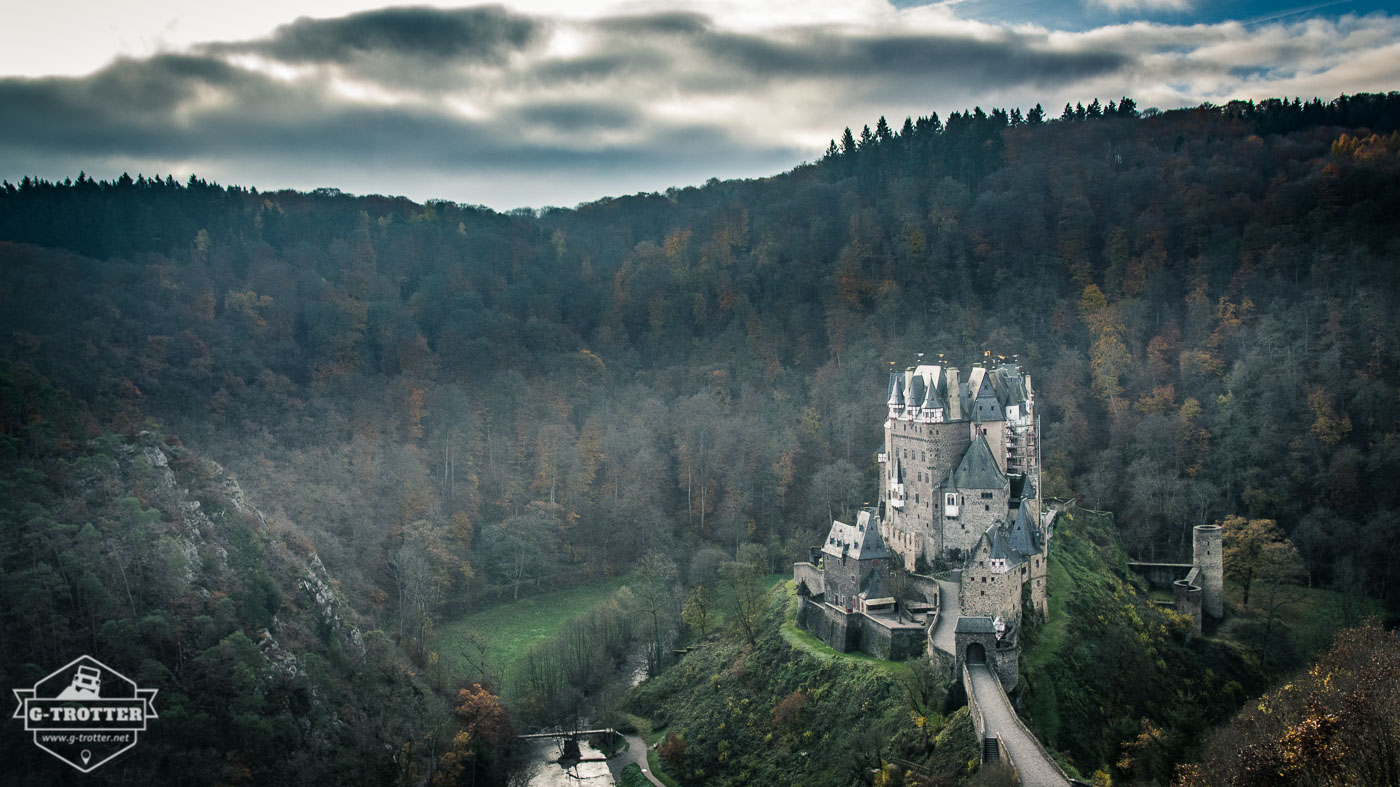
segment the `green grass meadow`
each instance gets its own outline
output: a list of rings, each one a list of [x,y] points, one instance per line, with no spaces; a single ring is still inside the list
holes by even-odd
[[[482,676],[463,652],[464,645],[474,637],[485,644],[485,658],[489,676],[499,682],[531,647],[555,633],[571,619],[585,614],[596,605],[610,597],[626,584],[628,577],[620,576],[585,583],[554,592],[530,596],[514,601],[497,602],[442,625],[430,646],[438,655],[441,668],[457,680],[477,680]]]

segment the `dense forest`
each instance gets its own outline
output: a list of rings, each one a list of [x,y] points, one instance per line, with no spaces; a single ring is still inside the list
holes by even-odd
[[[745,554],[765,572],[783,571],[838,516],[872,496],[886,372],[932,352],[964,364],[991,354],[1017,357],[1033,375],[1042,418],[1045,493],[1113,512],[1131,556],[1164,561],[1188,556],[1190,527],[1235,515],[1276,521],[1306,561],[1306,583],[1394,603],[1400,598],[1400,425],[1397,421],[1400,186],[1400,93],[1308,102],[1277,100],[1139,114],[1131,99],[1046,111],[975,110],[844,133],[820,161],[777,176],[509,214],[458,204],[335,192],[274,192],[158,177],[7,183],[0,190],[0,528],[1,676],[28,676],[68,646],[112,652],[128,634],[96,621],[178,616],[126,648],[177,677],[212,651],[237,660],[261,628],[309,630],[317,659],[343,659],[337,634],[292,623],[297,593],[274,558],[315,556],[355,623],[384,640],[367,680],[417,698],[435,624],[484,602],[632,569],[645,556],[669,558],[681,583],[703,549]],[[179,509],[168,488],[120,481],[94,499],[83,467],[141,446],[232,474],[265,520],[250,528],[266,553],[240,570],[205,564],[204,596],[176,585]],[[364,747],[365,757],[412,780],[416,769]],[[365,735],[368,715],[347,703],[338,721]],[[250,733],[260,742],[313,734],[293,726]],[[205,712],[236,720],[237,712],[210,699]],[[141,592],[117,592],[134,571]],[[401,741],[442,735],[412,728]]]

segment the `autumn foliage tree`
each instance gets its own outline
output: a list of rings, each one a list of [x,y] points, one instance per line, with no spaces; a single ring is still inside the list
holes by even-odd
[[[1243,593],[1243,604],[1247,610],[1250,606],[1251,592],[1257,580],[1267,580],[1271,587],[1296,582],[1301,563],[1295,547],[1289,542],[1275,521],[1268,519],[1249,519],[1232,515],[1221,522],[1223,542],[1223,558],[1225,575],[1239,583]]]
[[[687,747],[685,739],[682,735],[672,732],[666,735],[662,742],[658,745],[657,754],[667,765],[678,768],[684,765]]]
[[[474,684],[469,688],[459,691],[454,712],[458,727],[448,751],[443,754],[432,783],[441,787],[460,785],[496,783],[502,772],[506,751],[515,734],[506,709],[499,703],[499,698],[480,684]]]
[[[1187,787],[1226,785],[1244,787],[1283,785],[1384,785],[1400,783],[1400,636],[1373,623],[1340,632],[1331,650],[1308,670],[1246,707],[1245,711],[1211,738],[1201,762],[1178,768],[1177,784]]]

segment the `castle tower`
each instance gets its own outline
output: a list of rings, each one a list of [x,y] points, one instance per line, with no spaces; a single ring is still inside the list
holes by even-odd
[[[1223,618],[1223,567],[1222,528],[1218,525],[1201,525],[1195,527],[1193,533],[1193,563],[1200,568],[1201,604],[1206,614],[1218,619]]]

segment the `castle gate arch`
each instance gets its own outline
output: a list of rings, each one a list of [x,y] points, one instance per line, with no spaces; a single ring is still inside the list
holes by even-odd
[[[986,655],[984,646],[976,641],[968,644],[965,654],[964,661],[968,664],[986,664]]]

